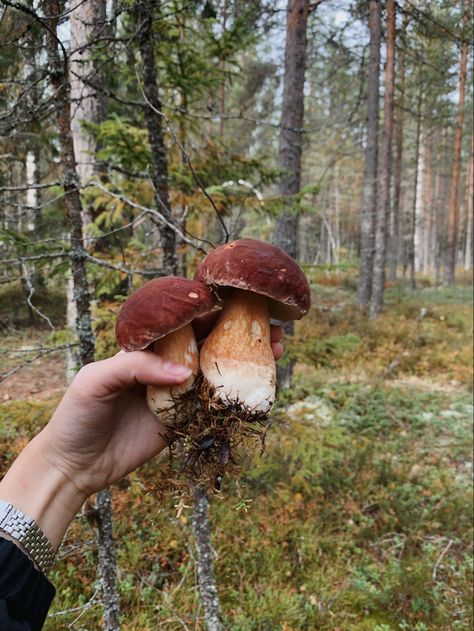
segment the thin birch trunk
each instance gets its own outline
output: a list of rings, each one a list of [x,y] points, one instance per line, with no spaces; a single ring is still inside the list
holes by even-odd
[[[105,79],[95,60],[92,47],[94,41],[106,32],[106,0],[88,0],[88,2],[80,3],[75,7],[70,16],[71,38],[70,76],[71,92],[71,129],[77,166],[77,173],[82,186],[101,169],[95,157],[97,149],[96,142],[92,134],[85,129],[84,122],[97,124],[105,121],[107,105],[104,90]],[[112,504],[110,491],[107,487],[95,495],[94,504],[97,514],[98,568],[102,591],[102,600],[105,631],[118,631],[120,627],[120,600],[118,591],[115,543],[113,536],[113,525]],[[93,208],[82,205],[82,221],[85,228],[93,221]],[[74,366],[68,363],[69,374],[74,370]],[[72,309],[68,310],[69,318],[73,317]]]

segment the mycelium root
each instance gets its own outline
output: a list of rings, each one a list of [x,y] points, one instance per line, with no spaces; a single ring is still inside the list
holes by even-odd
[[[244,410],[241,405],[224,403],[215,398],[214,389],[203,376],[199,374],[192,389],[176,399],[174,406],[177,422],[167,430],[166,437],[170,445],[170,456],[166,470],[162,472],[156,483],[158,488],[162,493],[177,492],[183,495],[189,495],[189,480],[195,486],[207,490],[219,490],[224,476],[239,477],[239,461],[244,453],[252,453],[258,446],[263,453],[268,419],[268,412]]]
[[[269,411],[275,400],[276,386],[275,363],[271,346],[267,297],[235,288],[226,299],[224,308],[213,330],[202,347],[199,358],[202,373],[197,378],[192,389],[175,398],[173,408],[168,411],[174,415],[175,421],[166,433],[170,444],[170,460],[166,471],[158,482],[158,487],[163,491],[177,491],[186,494],[186,480],[192,479],[194,485],[202,488],[219,490],[225,474],[236,478],[239,472],[238,461],[242,454],[242,448],[247,451],[252,450],[259,445],[263,450]]]
[[[199,367],[198,350],[194,333],[190,323],[176,331],[170,333],[154,342],[153,351],[167,361],[171,361],[184,365],[192,370],[192,376],[181,384],[173,386],[147,386],[147,402],[150,409],[167,426],[174,425],[177,420],[177,412],[181,405],[175,405],[179,397],[192,389]]]
[[[259,414],[268,412],[274,403],[276,388],[276,368],[270,341],[270,328],[267,298],[259,294],[234,288],[225,299],[225,305],[217,323],[204,344],[200,353],[200,364],[202,372],[214,392],[214,398],[224,404],[231,406],[235,413],[241,413],[243,418],[247,418],[252,413]]]

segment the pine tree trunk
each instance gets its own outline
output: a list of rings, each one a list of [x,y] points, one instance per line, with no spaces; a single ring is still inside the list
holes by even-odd
[[[392,235],[391,258],[391,271],[390,276],[394,282],[397,278],[397,270],[402,258],[403,236],[401,215],[401,200],[402,192],[401,188],[402,178],[403,142],[404,120],[405,88],[405,52],[404,47],[408,21],[408,13],[405,9],[404,4],[400,38],[401,44],[398,60],[399,94],[396,121],[396,136],[395,140],[396,150],[394,169],[393,204],[393,219],[392,223],[393,229]]]
[[[468,270],[472,269],[473,261],[473,214],[474,206],[473,202],[474,188],[474,135],[471,139],[471,156],[468,164],[466,190],[467,197],[466,202],[465,242],[464,261],[464,269]]]
[[[417,272],[422,271],[422,265],[421,267],[422,258],[423,236],[425,227],[424,220],[423,195],[423,178],[425,158],[425,145],[423,135],[420,133],[419,148],[417,166],[418,171],[416,181],[417,188],[415,192],[416,203],[415,212],[415,235],[414,239],[415,270]]]
[[[294,196],[300,191],[301,179],[301,167],[303,136],[305,67],[306,63],[307,26],[309,5],[308,0],[288,0],[287,12],[284,77],[281,124],[279,143],[279,166],[282,172],[279,185],[279,193],[282,199],[283,209],[275,224],[274,242],[294,258],[298,260],[299,250],[299,213],[294,209],[295,203]],[[283,363],[277,367],[277,378],[281,387],[290,387],[293,369],[292,362]],[[294,333],[293,322],[284,325],[286,335],[291,337]]]
[[[384,105],[384,135],[381,155],[380,184],[377,197],[377,208],[375,242],[375,249],[370,310],[371,318],[376,317],[382,310],[384,294],[387,236],[387,227],[390,210],[391,156],[393,128],[394,65],[395,43],[395,0],[387,0],[387,34]]]
[[[432,253],[433,247],[434,225],[433,183],[433,168],[432,164],[433,156],[433,132],[429,131],[426,141],[424,172],[423,197],[423,204],[425,216],[425,220],[426,228],[424,238],[424,258],[423,267],[425,272],[432,270]]]
[[[222,631],[224,628],[221,617],[218,596],[213,567],[213,552],[210,535],[211,531],[211,527],[209,521],[209,503],[205,494],[202,490],[195,488],[193,491],[193,503],[192,524],[198,560],[197,561],[198,587],[201,601],[203,606],[205,622],[208,631]]]
[[[76,329],[79,341],[79,360],[81,366],[93,361],[95,345],[90,312],[90,295],[86,271],[84,242],[83,237],[83,209],[80,194],[80,180],[77,172],[71,124],[70,105],[70,91],[68,77],[68,65],[66,60],[60,57],[56,35],[58,18],[61,13],[60,3],[56,0],[45,0],[45,14],[55,17],[47,18],[48,29],[47,36],[47,51],[53,87],[55,91],[55,106],[64,181],[63,187],[65,192],[64,202],[66,207],[70,240],[70,256],[73,286],[73,297],[76,313]],[[109,622],[107,630],[118,629],[118,609],[106,612],[106,618]],[[111,573],[115,579],[115,564],[112,558]],[[106,601],[109,590],[104,590],[104,601]],[[106,549],[102,545],[102,553]]]
[[[89,288],[87,278],[83,237],[82,206],[80,195],[80,181],[77,173],[71,129],[70,108],[70,94],[67,67],[67,61],[59,56],[57,30],[58,17],[61,13],[61,6],[58,0],[45,0],[45,15],[54,17],[44,18],[50,30],[46,33],[47,41],[47,51],[52,83],[55,91],[55,110],[63,174],[64,203],[66,208],[70,240],[70,254],[71,268],[74,286],[74,300],[77,312],[76,319],[76,326],[79,342],[79,357],[81,366],[94,361],[94,348],[95,344],[91,321]]]
[[[162,109],[158,86],[158,78],[155,55],[155,45],[156,35],[153,28],[154,8],[160,6],[160,2],[149,2],[145,0],[137,0],[133,7],[133,11],[136,27],[136,36],[143,64],[143,89],[148,105],[145,110],[145,115],[153,166],[151,174],[157,208],[169,223],[174,223],[169,198],[168,163],[164,141],[163,118],[159,113]],[[175,231],[167,226],[160,226],[160,240],[163,258],[162,267],[165,275],[175,275],[177,271],[176,235]]]
[[[360,306],[366,306],[370,302],[372,290],[372,275],[374,254],[375,226],[375,219],[377,192],[378,135],[379,117],[379,80],[380,58],[381,22],[381,0],[369,0],[369,26],[370,32],[367,105],[368,120],[362,205],[359,213],[360,252],[359,275],[357,297]]]
[[[132,8],[137,31],[137,39],[143,63],[143,88],[149,107],[146,111],[146,121],[152,156],[153,168],[151,179],[154,187],[157,207],[169,222],[173,221],[169,199],[168,174],[168,163],[161,116],[156,112],[161,112],[162,103],[159,97],[157,72],[155,56],[155,43],[153,29],[153,7],[160,3],[150,3],[145,0],[137,0]],[[211,528],[209,521],[207,497],[198,493],[193,496],[193,530],[198,556],[199,589],[208,631],[220,631],[222,627],[220,621],[218,594],[214,576],[212,552],[210,537]],[[164,226],[161,229],[161,245],[163,253],[163,273],[176,275],[178,262],[176,251],[176,233],[171,229]]]
[[[422,89],[420,88],[417,101],[416,122],[415,158],[413,197],[410,227],[410,238],[408,256],[408,261],[410,268],[410,287],[412,291],[416,289],[415,267],[417,216],[418,195],[419,193],[418,187],[419,175],[420,147],[421,125]]]
[[[465,91],[467,70],[468,44],[467,40],[462,43],[461,50],[460,68],[459,79],[459,92],[458,111],[456,120],[454,144],[453,155],[453,166],[451,182],[451,193],[449,207],[448,234],[447,255],[445,273],[445,283],[447,286],[454,284],[456,263],[459,203],[459,189],[461,166],[461,156],[464,114]],[[467,18],[467,6],[466,4],[465,19]]]

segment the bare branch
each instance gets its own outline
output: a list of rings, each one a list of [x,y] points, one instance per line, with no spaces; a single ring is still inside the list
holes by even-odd
[[[46,321],[50,327],[53,331],[55,328],[51,321],[49,317],[42,313],[32,302],[32,298],[35,292],[35,288],[32,283],[29,271],[25,263],[22,260],[21,265],[23,274],[22,278],[28,291],[28,294],[26,299],[29,306],[38,316]]]
[[[163,275],[163,270],[142,270],[129,268],[119,265],[114,264],[104,260],[96,257],[92,255],[86,251],[84,251],[84,259],[89,262],[96,265],[117,271],[127,274],[127,275],[134,274],[145,276],[150,276],[154,277]]]
[[[100,183],[101,182],[94,181],[89,182],[89,186],[95,186],[105,193],[114,198],[125,203],[134,208],[155,217],[163,224],[175,231],[185,243],[186,243],[202,253],[207,254],[207,250],[202,247],[198,242],[199,241],[214,247],[214,244],[205,239],[194,237],[188,237],[179,224],[168,221],[158,210],[145,207],[122,194],[112,192]]]
[[[447,544],[438,557],[434,566],[432,574],[432,580],[436,582],[437,576],[437,572],[442,561],[451,547],[454,542],[451,538]]]
[[[4,373],[0,373],[0,383],[1,383],[23,368],[32,363],[38,359],[54,352],[62,351],[70,349],[78,345],[74,343],[66,344],[50,348],[43,349],[37,354],[33,357],[26,360],[21,364],[10,370]]]

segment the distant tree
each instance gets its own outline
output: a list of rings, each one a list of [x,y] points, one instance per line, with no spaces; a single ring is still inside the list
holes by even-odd
[[[461,45],[459,73],[458,106],[455,128],[455,134],[453,152],[453,162],[451,182],[451,192],[449,206],[448,237],[445,270],[445,285],[454,285],[457,253],[458,247],[457,237],[458,233],[459,209],[459,189],[461,170],[461,156],[464,116],[464,111],[467,71],[468,49],[467,34],[464,34],[464,38]],[[470,24],[469,8],[470,4],[465,0],[464,3],[464,24]]]
[[[467,172],[466,201],[465,237],[464,264],[464,269],[468,270],[472,269],[473,263],[473,236],[474,216],[473,218],[474,204],[474,136],[471,136],[471,154],[469,159]]]
[[[396,74],[398,78],[398,98],[396,102],[395,131],[395,149],[393,194],[392,217],[391,262],[391,269],[390,276],[392,280],[396,280],[397,276],[397,270],[400,260],[402,254],[401,249],[403,242],[401,237],[402,233],[401,209],[403,149],[404,130],[405,86],[405,52],[408,21],[408,13],[405,9],[405,4],[404,2],[402,22],[399,38],[400,43],[399,48],[397,70]]]
[[[106,0],[90,0],[74,6],[70,18],[71,44],[69,64],[71,111],[71,130],[77,167],[77,173],[81,186],[85,186],[90,178],[102,168],[96,158],[98,148],[96,139],[90,130],[90,124],[98,125],[105,120],[107,112],[107,100],[105,94],[106,77],[96,46],[96,41],[108,35],[106,8]],[[106,488],[95,495],[94,502],[96,517],[93,522],[97,527],[99,567],[104,615],[104,630],[109,631],[117,631],[120,627],[120,602],[117,584],[116,551],[113,536],[113,520],[110,490]],[[68,286],[68,325],[71,329],[73,324],[70,320],[75,317],[75,301],[71,300],[74,289],[69,281]],[[85,230],[94,220],[93,209],[83,202],[82,219]],[[74,370],[74,353],[69,359],[68,371]]]
[[[137,43],[141,54],[143,70],[143,91],[146,101],[145,110],[145,118],[151,151],[152,167],[150,175],[153,185],[156,205],[158,210],[169,224],[173,224],[173,216],[170,204],[168,174],[168,160],[164,141],[163,118],[161,112],[162,106],[159,93],[155,48],[156,34],[153,28],[153,23],[156,18],[155,12],[159,13],[161,6],[161,2],[150,2],[146,0],[136,0],[133,6],[133,13],[135,21]],[[177,273],[176,234],[174,229],[168,225],[160,225],[160,243],[162,251],[162,267],[164,275],[172,275]]]
[[[415,143],[414,172],[413,193],[411,209],[409,216],[409,221],[408,250],[404,259],[404,279],[406,276],[407,267],[409,267],[409,282],[411,291],[416,289],[416,278],[415,274],[416,270],[416,245],[417,223],[417,212],[420,192],[419,188],[420,178],[420,146],[422,122],[423,87],[421,83],[421,74],[419,74],[418,81],[419,85],[416,106],[416,124]]]
[[[369,305],[372,289],[372,279],[374,248],[374,236],[377,189],[379,107],[380,42],[381,38],[381,0],[369,0],[369,26],[370,34],[367,95],[367,133],[365,155],[365,165],[363,195],[359,218],[360,261],[359,266],[359,275],[357,295],[359,305],[364,306]]]
[[[390,206],[391,169],[392,155],[393,115],[394,81],[395,43],[395,0],[387,0],[386,50],[385,84],[384,107],[384,134],[381,155],[381,164],[379,180],[379,187],[377,193],[377,204],[374,263],[373,270],[370,309],[371,317],[375,317],[382,310],[384,293],[387,240],[387,226],[389,218]]]
[[[279,140],[279,165],[282,172],[279,187],[279,194],[284,199],[283,210],[276,220],[274,242],[297,260],[299,252],[299,214],[295,199],[300,190],[301,180],[301,162],[303,139],[304,93],[306,58],[307,28],[309,5],[308,0],[288,0],[287,12],[284,77],[280,135]],[[278,379],[281,386],[288,387],[291,383],[292,363],[288,362],[278,368]],[[285,325],[285,332],[289,335],[293,335],[294,327],[292,322]]]

